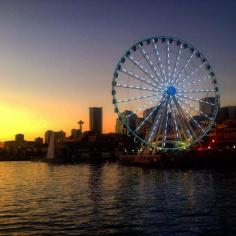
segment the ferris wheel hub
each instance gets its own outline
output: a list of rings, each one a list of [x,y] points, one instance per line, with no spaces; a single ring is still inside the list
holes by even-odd
[[[176,94],[176,88],[172,86],[170,86],[166,89],[168,90],[166,91],[168,95],[173,96]]]

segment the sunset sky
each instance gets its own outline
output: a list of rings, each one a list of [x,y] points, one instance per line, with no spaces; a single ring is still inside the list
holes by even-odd
[[[113,106],[111,102],[111,83],[115,65],[126,49],[139,40],[152,35],[169,35],[178,37],[191,43],[205,54],[215,71],[220,86],[221,100],[221,105],[236,105],[236,15],[236,1],[221,1],[211,0],[202,1],[194,0],[183,1],[167,0],[145,1],[83,0],[27,0],[0,0],[0,124],[0,141],[11,140],[16,133],[24,133],[27,140],[31,140],[38,136],[43,137],[46,130],[65,130],[69,136],[71,128],[78,127],[77,121],[81,119],[85,121],[84,129],[88,130],[88,106],[102,106],[104,114],[104,132],[114,131],[115,120],[116,116],[113,112]]]

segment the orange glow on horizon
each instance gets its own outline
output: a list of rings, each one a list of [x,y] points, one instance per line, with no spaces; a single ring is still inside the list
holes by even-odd
[[[77,114],[74,109],[73,103],[71,108],[67,108],[65,113],[63,110],[57,112],[57,105],[55,102],[55,109],[49,103],[48,107],[38,107],[42,109],[35,109],[30,106],[24,106],[21,104],[16,104],[6,103],[0,102],[0,131],[1,129],[0,137],[0,141],[14,140],[15,134],[20,133],[24,134],[26,140],[33,140],[37,137],[41,137],[44,138],[44,135],[47,130],[54,130],[56,131],[61,130],[65,131],[67,136],[70,136],[71,129],[78,128],[77,120],[81,119],[86,122],[83,127],[83,131],[89,130],[88,112],[82,115]],[[114,132],[115,122],[115,114],[110,113],[106,114],[103,110],[103,132],[105,133]]]
[[[36,113],[30,110],[20,107],[10,105],[0,102],[0,114],[1,112],[0,121],[0,129],[1,131],[0,136],[0,141],[13,140],[16,133],[23,133],[30,136],[42,132],[48,125],[48,121],[47,121],[41,117]]]

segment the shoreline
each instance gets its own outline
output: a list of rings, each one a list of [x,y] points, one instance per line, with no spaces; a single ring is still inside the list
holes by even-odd
[[[24,161],[39,162],[45,162],[50,164],[75,165],[84,163],[91,164],[100,164],[108,162],[111,163],[115,163],[117,162],[123,165],[130,166],[135,166],[146,167],[156,169],[236,169],[236,151],[221,152],[207,151],[201,152],[190,152],[179,154],[165,154],[150,156],[152,155],[121,155],[117,157],[109,158],[102,158],[72,159],[56,159],[51,161],[44,158],[36,158],[30,157],[17,159],[12,157],[10,158],[0,158],[0,162],[20,162]]]

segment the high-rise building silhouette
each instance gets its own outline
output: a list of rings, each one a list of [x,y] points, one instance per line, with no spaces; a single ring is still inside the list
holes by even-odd
[[[127,124],[131,130],[135,130],[136,128],[136,123],[137,115],[132,112],[133,111],[126,110],[125,111],[120,113],[120,115],[116,120],[116,128],[115,126],[116,133],[121,134],[127,134],[128,130],[125,124],[123,123],[122,118],[126,121]]]
[[[71,132],[71,137],[74,138],[78,138],[81,134],[81,129],[72,129]]]
[[[24,134],[16,134],[15,137],[15,141],[21,142],[24,141]]]
[[[220,108],[218,120],[219,122],[223,122],[227,120],[235,120],[236,118],[236,106],[226,106],[228,107],[224,107]]]
[[[102,107],[90,107],[89,110],[89,119],[90,131],[91,131],[97,134],[101,134],[102,132],[102,122],[103,116]]]
[[[43,144],[43,138],[39,137],[38,137],[36,138],[35,139],[35,143],[39,144]]]
[[[54,133],[54,138],[55,142],[63,142],[65,140],[66,134],[65,132],[61,130],[62,131],[57,131],[57,132],[50,130],[49,130],[45,132],[45,143],[49,144],[52,133]]]
[[[47,130],[45,133],[45,140],[44,138],[45,143],[49,144],[50,138],[53,132],[52,130]]]

